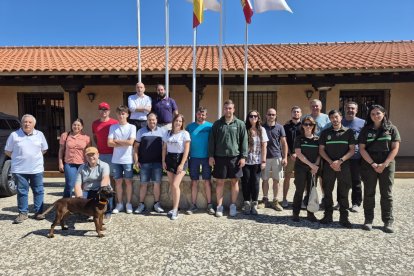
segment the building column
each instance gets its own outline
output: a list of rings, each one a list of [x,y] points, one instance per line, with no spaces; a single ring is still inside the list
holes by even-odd
[[[62,85],[63,90],[69,94],[69,99],[70,117],[70,121],[71,123],[75,121],[78,117],[78,95],[84,87],[84,85],[82,84],[76,84],[72,85]]]

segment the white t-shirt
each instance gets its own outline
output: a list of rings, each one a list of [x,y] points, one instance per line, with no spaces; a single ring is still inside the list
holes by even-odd
[[[128,97],[128,107],[131,113],[130,118],[130,119],[139,120],[147,120],[147,116],[149,112],[146,111],[142,112],[136,112],[135,110],[138,108],[148,107],[151,108],[152,104],[151,98],[148,96],[144,94],[143,97],[140,97],[136,94],[135,94]]]
[[[263,127],[261,127],[262,137],[262,141],[260,142],[259,136],[257,136],[253,137],[253,145],[252,149],[249,144],[248,147],[248,156],[246,162],[246,164],[251,165],[257,164],[261,164],[261,142],[268,142],[269,140],[266,131]]]
[[[136,126],[128,123],[124,125],[117,124],[111,125],[109,131],[108,139],[112,139],[125,140],[134,139],[135,141],[136,135]],[[133,145],[129,146],[114,147],[112,159],[112,163],[121,164],[133,164]]]
[[[173,134],[171,134],[168,130],[165,134],[163,138],[163,142],[167,144],[167,152],[172,153],[183,153],[184,151],[185,146],[184,146],[186,141],[191,141],[190,135],[187,131],[183,130],[177,133]]]
[[[40,173],[44,171],[44,161],[42,152],[48,150],[48,145],[45,138],[43,132],[34,129],[32,135],[26,135],[22,128],[9,135],[6,143],[5,150],[6,151],[12,152],[11,157],[11,173],[28,174],[35,174]]]

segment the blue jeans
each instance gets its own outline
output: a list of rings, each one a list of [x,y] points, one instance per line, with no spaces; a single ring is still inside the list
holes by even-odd
[[[64,166],[65,184],[63,195],[64,198],[68,198],[72,197],[73,190],[75,185],[77,174],[78,168],[82,165],[80,164],[66,164],[65,162]]]
[[[155,183],[160,184],[161,182],[163,169],[162,168],[162,163],[141,163],[140,178],[141,184],[146,184],[151,181]]]
[[[33,193],[34,199],[34,213],[41,213],[43,210],[44,191],[43,182],[43,172],[35,174],[25,174],[13,173],[17,186],[17,200],[19,213],[28,214],[28,201],[29,185],[31,188]]]

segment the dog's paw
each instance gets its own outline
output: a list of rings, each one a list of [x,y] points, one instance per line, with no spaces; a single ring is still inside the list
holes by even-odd
[[[101,231],[105,231],[106,229],[106,227],[101,227]]]
[[[50,238],[54,238],[54,234],[48,234],[47,237]]]
[[[99,238],[103,238],[105,235],[101,233],[99,234],[98,235]]]

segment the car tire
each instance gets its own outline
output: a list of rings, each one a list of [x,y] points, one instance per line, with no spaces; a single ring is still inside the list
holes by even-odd
[[[5,197],[12,196],[16,194],[17,192],[17,188],[14,177],[10,171],[11,169],[11,160],[6,160],[3,166],[2,171],[0,182],[0,196]]]

